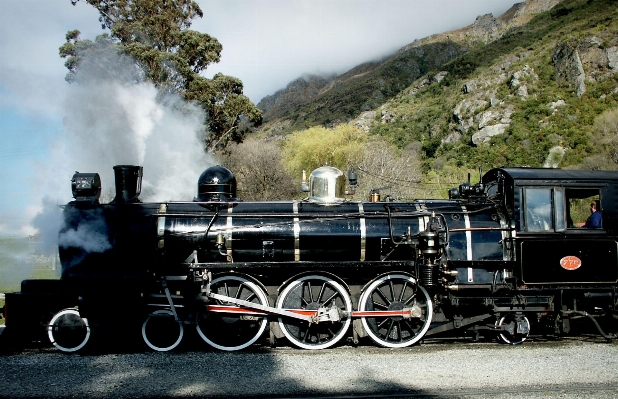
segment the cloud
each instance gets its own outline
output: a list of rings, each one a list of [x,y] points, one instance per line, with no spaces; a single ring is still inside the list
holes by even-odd
[[[61,112],[57,99],[62,96],[67,87],[64,77],[67,71],[64,65],[64,60],[60,58],[58,49],[66,41],[65,35],[68,30],[79,29],[82,33],[82,37],[94,39],[96,35],[103,33],[98,22],[98,14],[94,8],[84,3],[78,3],[74,8],[68,0],[2,0],[0,4],[0,74],[0,106],[17,105],[24,113],[55,115]]]
[[[498,17],[516,2],[511,0],[481,0],[471,1],[449,0],[203,0],[198,2],[204,12],[204,18],[195,21],[191,28],[206,32],[217,38],[223,45],[222,62],[209,68],[208,77],[219,71],[240,78],[245,85],[245,92],[254,102],[284,87],[288,83],[306,73],[323,74],[342,73],[363,62],[379,59],[420,38],[472,24],[478,15],[492,13]]]

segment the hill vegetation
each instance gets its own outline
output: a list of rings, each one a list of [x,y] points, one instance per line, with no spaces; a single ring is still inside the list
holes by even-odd
[[[306,76],[292,83],[285,89],[257,104],[263,109],[266,123],[259,132],[262,139],[285,139],[292,132],[298,133],[313,126],[332,127],[342,123],[355,125],[370,137],[379,137],[402,151],[419,150],[420,164],[424,184],[459,178],[471,170],[501,166],[535,166],[596,169],[618,169],[618,11],[615,0],[529,0],[515,6],[499,19],[489,15],[481,16],[468,28],[436,35],[407,45],[393,56],[379,62],[364,64],[340,76],[324,78]],[[537,11],[544,4],[548,10],[535,14],[521,14],[525,7]]]

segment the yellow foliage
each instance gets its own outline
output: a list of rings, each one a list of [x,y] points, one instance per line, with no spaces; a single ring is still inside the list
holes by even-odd
[[[448,191],[449,189],[458,187],[461,183],[467,182],[468,178],[468,174],[470,174],[472,184],[478,183],[479,179],[479,172],[474,170],[463,167],[458,167],[450,165],[446,165],[439,171],[431,170],[424,175],[422,184],[423,188],[422,197],[427,198],[443,199],[448,198]]]
[[[332,166],[346,171],[348,165],[359,163],[362,158],[363,146],[368,140],[367,135],[355,126],[343,124],[332,128],[326,128],[318,126],[294,133],[285,142],[283,150],[283,161],[285,169],[291,174],[299,175],[303,169],[309,171],[325,165]]]

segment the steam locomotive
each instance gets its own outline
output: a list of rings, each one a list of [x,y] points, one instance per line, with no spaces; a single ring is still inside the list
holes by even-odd
[[[59,251],[63,269],[61,280],[24,280],[20,292],[6,294],[6,330],[25,338],[37,332],[44,335],[62,352],[80,351],[89,341],[92,332],[112,326],[140,330],[145,343],[156,352],[176,349],[190,327],[208,344],[220,350],[241,350],[259,341],[286,342],[304,349],[325,349],[345,340],[357,343],[369,339],[386,348],[408,347],[427,337],[455,336],[494,337],[506,344],[521,344],[533,329],[556,335],[569,333],[573,319],[587,318],[608,341],[613,338],[618,300],[618,173],[606,171],[579,171],[532,168],[495,168],[484,174],[477,184],[465,183],[449,191],[449,200],[382,201],[375,191],[367,202],[346,200],[346,186],[355,187],[357,177],[327,166],[316,169],[303,184],[309,195],[303,201],[245,202],[237,198],[235,175],[221,166],[210,167],[199,177],[196,198],[188,202],[142,203],[139,199],[143,169],[135,165],[115,165],[116,196],[109,204],[99,204],[101,182],[97,173],[76,173],[71,180],[74,200],[64,207],[64,225],[59,234]],[[581,225],[582,211],[592,201],[598,201],[602,224],[594,228]]]

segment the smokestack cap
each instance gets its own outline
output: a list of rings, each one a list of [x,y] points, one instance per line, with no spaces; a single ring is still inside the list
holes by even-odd
[[[113,167],[114,171],[115,179],[116,195],[112,203],[119,204],[123,204],[141,202],[138,198],[141,192],[142,179],[143,173],[143,167],[135,165],[117,165]]]

